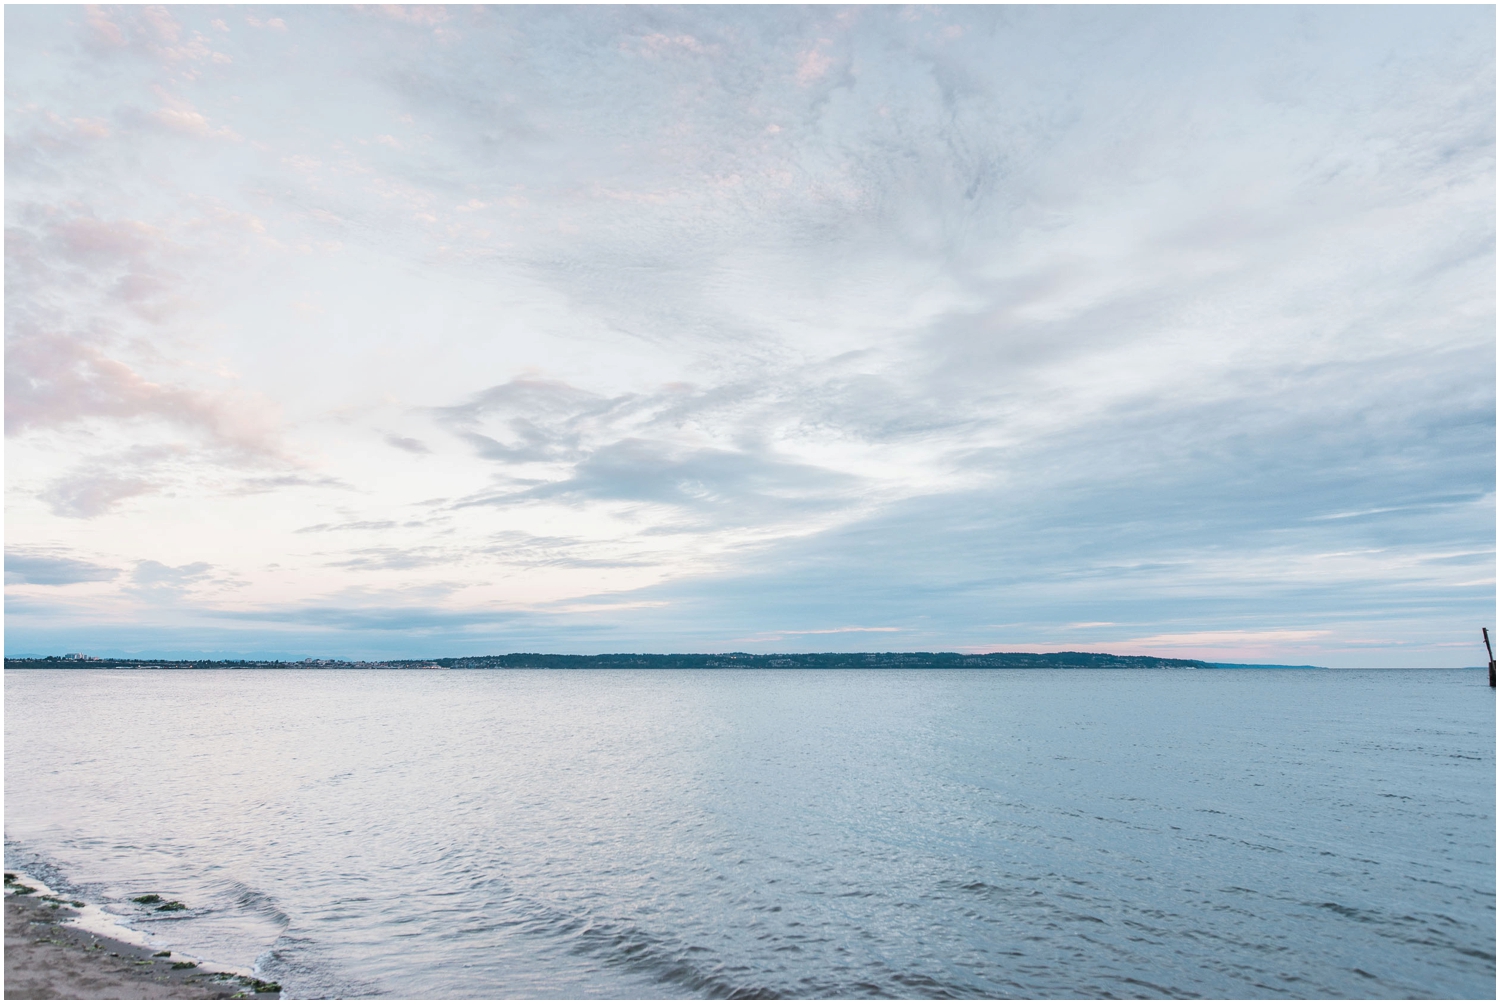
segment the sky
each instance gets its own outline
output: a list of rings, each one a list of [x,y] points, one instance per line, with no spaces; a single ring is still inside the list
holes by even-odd
[[[1325,666],[1475,666],[1495,614],[1495,19],[1494,7],[6,7],[5,653],[162,657],[411,658],[510,652],[1086,651]]]

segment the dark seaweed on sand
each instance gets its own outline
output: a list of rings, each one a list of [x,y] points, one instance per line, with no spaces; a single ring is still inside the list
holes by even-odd
[[[211,974],[210,979],[227,982],[237,982],[258,994],[281,993],[281,987],[279,983],[262,981],[253,977],[224,973],[219,974]]]

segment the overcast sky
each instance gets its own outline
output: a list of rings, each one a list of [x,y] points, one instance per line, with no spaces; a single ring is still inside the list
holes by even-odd
[[[6,652],[359,658],[534,651],[1081,650],[1320,665],[1478,665],[1495,608],[1494,7],[809,8],[63,7],[6,8]]]

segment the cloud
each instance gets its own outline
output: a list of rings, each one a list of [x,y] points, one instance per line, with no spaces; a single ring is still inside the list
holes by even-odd
[[[698,55],[718,53],[719,49],[718,45],[706,45],[694,36],[687,34],[671,35],[659,32],[653,32],[621,44],[623,48],[654,59],[673,54],[688,53]]]
[[[150,560],[138,562],[132,575],[132,581],[138,587],[149,589],[168,589],[179,590],[201,581],[208,577],[213,568],[211,564],[200,561],[181,566],[170,566]]]
[[[472,629],[506,625],[518,619],[515,613],[493,610],[465,610],[404,604],[399,606],[346,607],[321,606],[287,607],[229,611],[221,615],[226,619],[271,624],[305,625],[323,628],[358,631],[423,632]]]
[[[191,599],[208,587],[243,584],[217,570],[211,562],[199,561],[177,566],[168,565],[154,560],[147,559],[137,561],[123,592],[137,604],[137,611],[143,603],[148,608],[173,608],[186,612],[195,610]]]
[[[611,400],[560,381],[519,378],[475,394],[464,403],[435,410],[434,414],[442,423],[458,431],[484,458],[506,461],[554,460],[575,457],[591,421],[609,418],[611,413],[630,405],[630,399]],[[490,436],[479,431],[480,427],[496,433]]]
[[[65,518],[92,519],[112,511],[121,501],[154,492],[159,487],[151,481],[140,477],[122,476],[105,469],[94,468],[76,472],[52,483],[40,496],[54,514]]]
[[[370,547],[347,552],[352,556],[340,560],[327,562],[327,567],[363,569],[393,569],[400,570],[430,567],[449,564],[455,556],[450,550],[436,547],[403,548],[391,547]]]
[[[539,499],[622,501],[661,504],[729,521],[836,508],[857,491],[861,479],[845,472],[777,455],[757,433],[744,428],[747,416],[734,413],[745,404],[742,392],[734,390],[696,393],[687,388],[669,388],[655,395],[601,396],[557,381],[519,380],[484,391],[464,404],[437,410],[437,417],[469,443],[480,457],[508,466],[547,464],[548,470],[528,477],[501,491],[475,494],[459,505],[500,505]],[[689,423],[705,431],[714,425],[722,427],[712,438],[730,440],[734,448],[715,447],[681,431]]]
[[[141,442],[103,453],[80,457],[60,474],[49,478],[37,496],[56,516],[69,519],[92,519],[112,512],[125,500],[159,493],[165,489],[181,486],[185,478],[196,474],[192,449],[180,443],[165,442],[149,443]],[[28,485],[16,491],[35,490]]]
[[[493,533],[488,539],[468,553],[496,565],[529,570],[545,568],[588,569],[649,568],[658,564],[664,556],[636,542],[571,536],[541,535],[512,530]]]
[[[328,555],[323,567],[374,570],[435,568],[456,571],[465,568],[485,569],[491,574],[550,568],[579,569],[624,569],[653,567],[661,558],[617,542],[534,535],[518,531],[502,531],[491,535],[488,540],[456,546],[451,544],[404,546],[394,544],[350,549]],[[375,521],[357,521],[338,525],[321,525],[299,529],[297,533],[322,533],[338,531],[378,532],[396,535],[423,525],[412,521],[404,524]]]
[[[397,436],[393,434],[385,435],[385,441],[390,445],[405,452],[418,455],[425,455],[432,452],[422,441],[413,438]]]
[[[127,43],[125,34],[99,5],[86,5],[85,22],[89,30],[91,40],[98,45],[109,47],[124,47]]]
[[[1247,645],[1264,647],[1286,643],[1308,642],[1328,637],[1332,633],[1327,630],[1261,630],[1257,631],[1204,631],[1154,635],[1133,639],[1127,644],[1144,649],[1157,649],[1191,647],[1197,649],[1226,646],[1242,647]]]
[[[7,548],[5,555],[5,584],[28,584],[52,586],[68,585],[77,583],[111,581],[120,574],[120,569],[106,567],[84,560],[67,556],[66,551],[49,551],[31,548]]]
[[[729,519],[767,518],[840,505],[840,493],[853,492],[859,482],[850,476],[811,465],[782,460],[762,452],[702,449],[685,451],[672,445],[630,438],[595,449],[575,466],[571,477],[520,492],[525,498],[573,498],[662,503],[703,513],[717,512]]]
[[[308,533],[338,531],[372,531],[393,529],[401,525],[393,521],[354,521],[337,524],[321,524],[299,528],[296,533]]]
[[[243,495],[261,494],[287,488],[307,487],[312,488],[329,488],[342,491],[353,490],[352,486],[339,478],[328,476],[310,476],[299,474],[284,474],[242,478],[235,483],[232,490],[234,494]]]
[[[797,58],[796,79],[800,85],[807,86],[823,77],[834,64],[834,58],[823,50],[828,43],[827,40],[819,40],[817,44],[801,53]]]
[[[376,13],[384,17],[397,21],[430,26],[440,24],[448,20],[451,16],[446,7],[441,5],[414,5],[380,4],[378,5],[355,5],[356,10]]]
[[[85,42],[97,53],[120,53],[131,52],[157,60],[169,67],[184,63],[227,62],[228,56],[214,50],[209,39],[200,32],[186,29],[164,5],[143,5],[136,7],[115,7],[107,11],[97,4],[85,7]],[[227,31],[218,20],[212,26]]]
[[[160,229],[145,222],[127,219],[102,220],[90,215],[77,215],[59,220],[49,220],[50,232],[42,236],[51,245],[38,250],[49,250],[68,261],[99,267],[125,265],[130,271],[138,271],[145,267],[144,262],[165,245],[164,235]]]
[[[134,420],[156,419],[197,432],[217,447],[246,454],[270,457],[280,452],[264,412],[237,395],[212,394],[149,380],[125,363],[109,357],[102,349],[79,337],[41,331],[9,340],[6,347],[6,435],[17,435],[36,428],[56,428],[102,418]]]
[[[190,106],[183,104],[175,104],[160,108],[150,114],[153,120],[170,131],[203,138],[224,139],[238,141],[241,137],[233,130],[227,127],[213,127],[205,115]]]
[[[73,427],[100,420],[161,422],[196,434],[212,449],[265,462],[283,459],[276,428],[278,407],[263,397],[220,384],[211,388],[187,386],[178,378],[152,376],[124,356],[132,353],[159,370],[176,369],[137,339],[132,346],[123,331],[159,335],[165,325],[174,324],[188,302],[188,278],[180,272],[202,248],[190,248],[151,223],[127,218],[105,219],[75,205],[58,212],[26,204],[11,208],[6,237],[6,263],[12,282],[7,309],[6,366],[6,434],[11,437],[35,430]],[[214,226],[255,227],[219,207],[207,206],[207,215],[193,220],[194,230]]]

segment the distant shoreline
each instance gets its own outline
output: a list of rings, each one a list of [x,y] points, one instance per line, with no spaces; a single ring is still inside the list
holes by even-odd
[[[585,655],[526,653],[445,658],[360,661],[333,659],[308,659],[297,661],[251,660],[96,658],[77,655],[40,657],[4,658],[5,669],[79,668],[190,669],[237,668],[537,669],[790,669],[799,668],[832,669],[871,668],[940,669],[988,668],[993,669],[1075,668],[1116,669],[1319,669],[1312,665],[1237,664],[1148,656],[1127,656],[1085,652],[961,654],[952,652],[822,653],[749,654],[738,653],[620,654]]]

